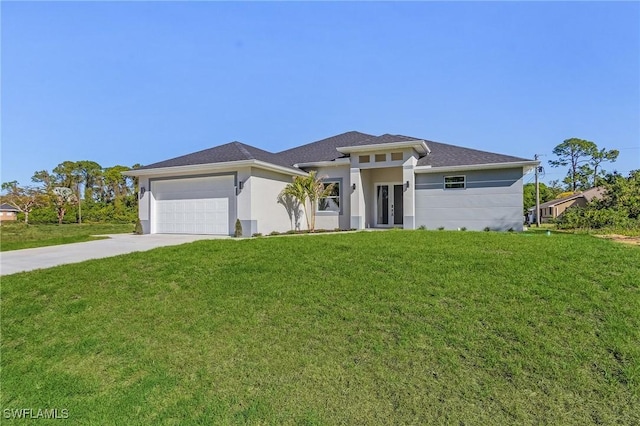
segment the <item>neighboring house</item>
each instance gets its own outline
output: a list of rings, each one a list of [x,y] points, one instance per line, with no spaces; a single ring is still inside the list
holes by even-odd
[[[596,187],[565,197],[556,199],[540,204],[540,221],[544,223],[548,222],[561,216],[568,208],[576,206],[584,207],[595,198],[598,199],[602,199],[604,192],[604,187]],[[528,210],[528,222],[533,224],[536,220],[535,211],[535,206]]]
[[[329,183],[335,184],[333,194],[319,202],[316,223],[316,229],[355,229],[397,227],[413,230],[418,227],[481,230],[487,227],[497,230],[522,230],[522,176],[539,163],[532,160],[460,147],[407,136],[386,134],[378,136],[352,131],[274,154],[239,142],[234,142],[138,168],[124,173],[139,178],[139,216],[144,233],[184,233],[233,235],[236,218],[240,220],[245,236],[307,227],[299,207],[289,200],[278,199],[280,192],[293,178],[314,170]]]
[[[5,204],[0,205],[0,222],[11,221],[16,221],[17,219],[17,213],[20,211],[14,207],[10,205],[5,203]]]

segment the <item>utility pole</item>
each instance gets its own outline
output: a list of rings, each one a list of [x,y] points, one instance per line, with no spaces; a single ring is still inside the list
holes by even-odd
[[[80,188],[80,184],[78,181],[77,185],[77,189],[78,209],[78,223],[81,224],[82,224],[82,214],[81,205]]]
[[[536,200],[536,208],[535,212],[536,220],[536,227],[540,228],[540,210],[539,183],[539,169],[540,169],[539,165],[535,165],[535,178]],[[537,162],[539,155],[535,154],[534,158]]]

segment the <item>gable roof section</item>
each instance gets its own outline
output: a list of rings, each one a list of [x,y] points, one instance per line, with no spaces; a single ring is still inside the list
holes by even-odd
[[[291,165],[295,164],[326,161],[331,161],[345,156],[336,150],[343,146],[351,146],[364,144],[363,142],[377,137],[355,131],[351,131],[345,133],[324,139],[277,153]]]
[[[278,155],[240,142],[235,141],[226,144],[193,153],[141,167],[135,170],[153,169],[171,167],[221,163],[237,161],[256,160],[277,165],[296,170]]]
[[[473,165],[492,164],[531,161],[531,160],[523,158],[484,151],[426,140],[425,141],[431,152],[427,155],[420,158],[417,163],[417,166],[447,167]]]
[[[400,135],[385,134],[378,136],[363,133],[355,131],[351,131],[339,135],[321,140],[278,153],[286,158],[290,164],[299,164],[330,161],[349,156],[338,151],[339,148],[365,146],[413,141],[422,141],[422,139],[409,137]]]
[[[594,187],[587,190],[568,196],[561,198],[548,201],[540,204],[540,208],[544,208],[553,207],[560,204],[580,198],[584,198],[588,202],[592,201],[594,198],[601,199],[603,197],[605,190],[603,187]],[[535,211],[535,205],[528,210]]]
[[[338,151],[339,148],[366,146],[411,142],[426,144],[429,153],[418,159],[417,166],[424,169],[431,168],[490,165],[528,162],[534,164],[533,160],[461,147],[409,136],[388,134],[377,136],[354,131],[350,131],[341,134],[276,153],[269,152],[237,141],[167,160],[144,166],[134,171],[185,166],[191,166],[253,160],[271,164],[300,172],[302,171],[293,165],[332,161],[349,156]]]
[[[5,203],[0,205],[0,210],[2,211],[6,211],[19,212],[19,210],[7,203]]]

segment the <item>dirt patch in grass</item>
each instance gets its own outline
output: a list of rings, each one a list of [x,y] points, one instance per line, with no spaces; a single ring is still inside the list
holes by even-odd
[[[622,243],[634,245],[640,245],[640,236],[629,236],[614,234],[611,234],[607,235],[596,235],[596,237],[607,239]]]

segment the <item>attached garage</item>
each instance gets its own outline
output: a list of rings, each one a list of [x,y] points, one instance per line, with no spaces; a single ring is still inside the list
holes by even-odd
[[[230,235],[236,215],[235,207],[235,175],[223,175],[221,176],[210,176],[166,179],[151,179],[150,183],[151,199],[151,233],[201,234]]]

